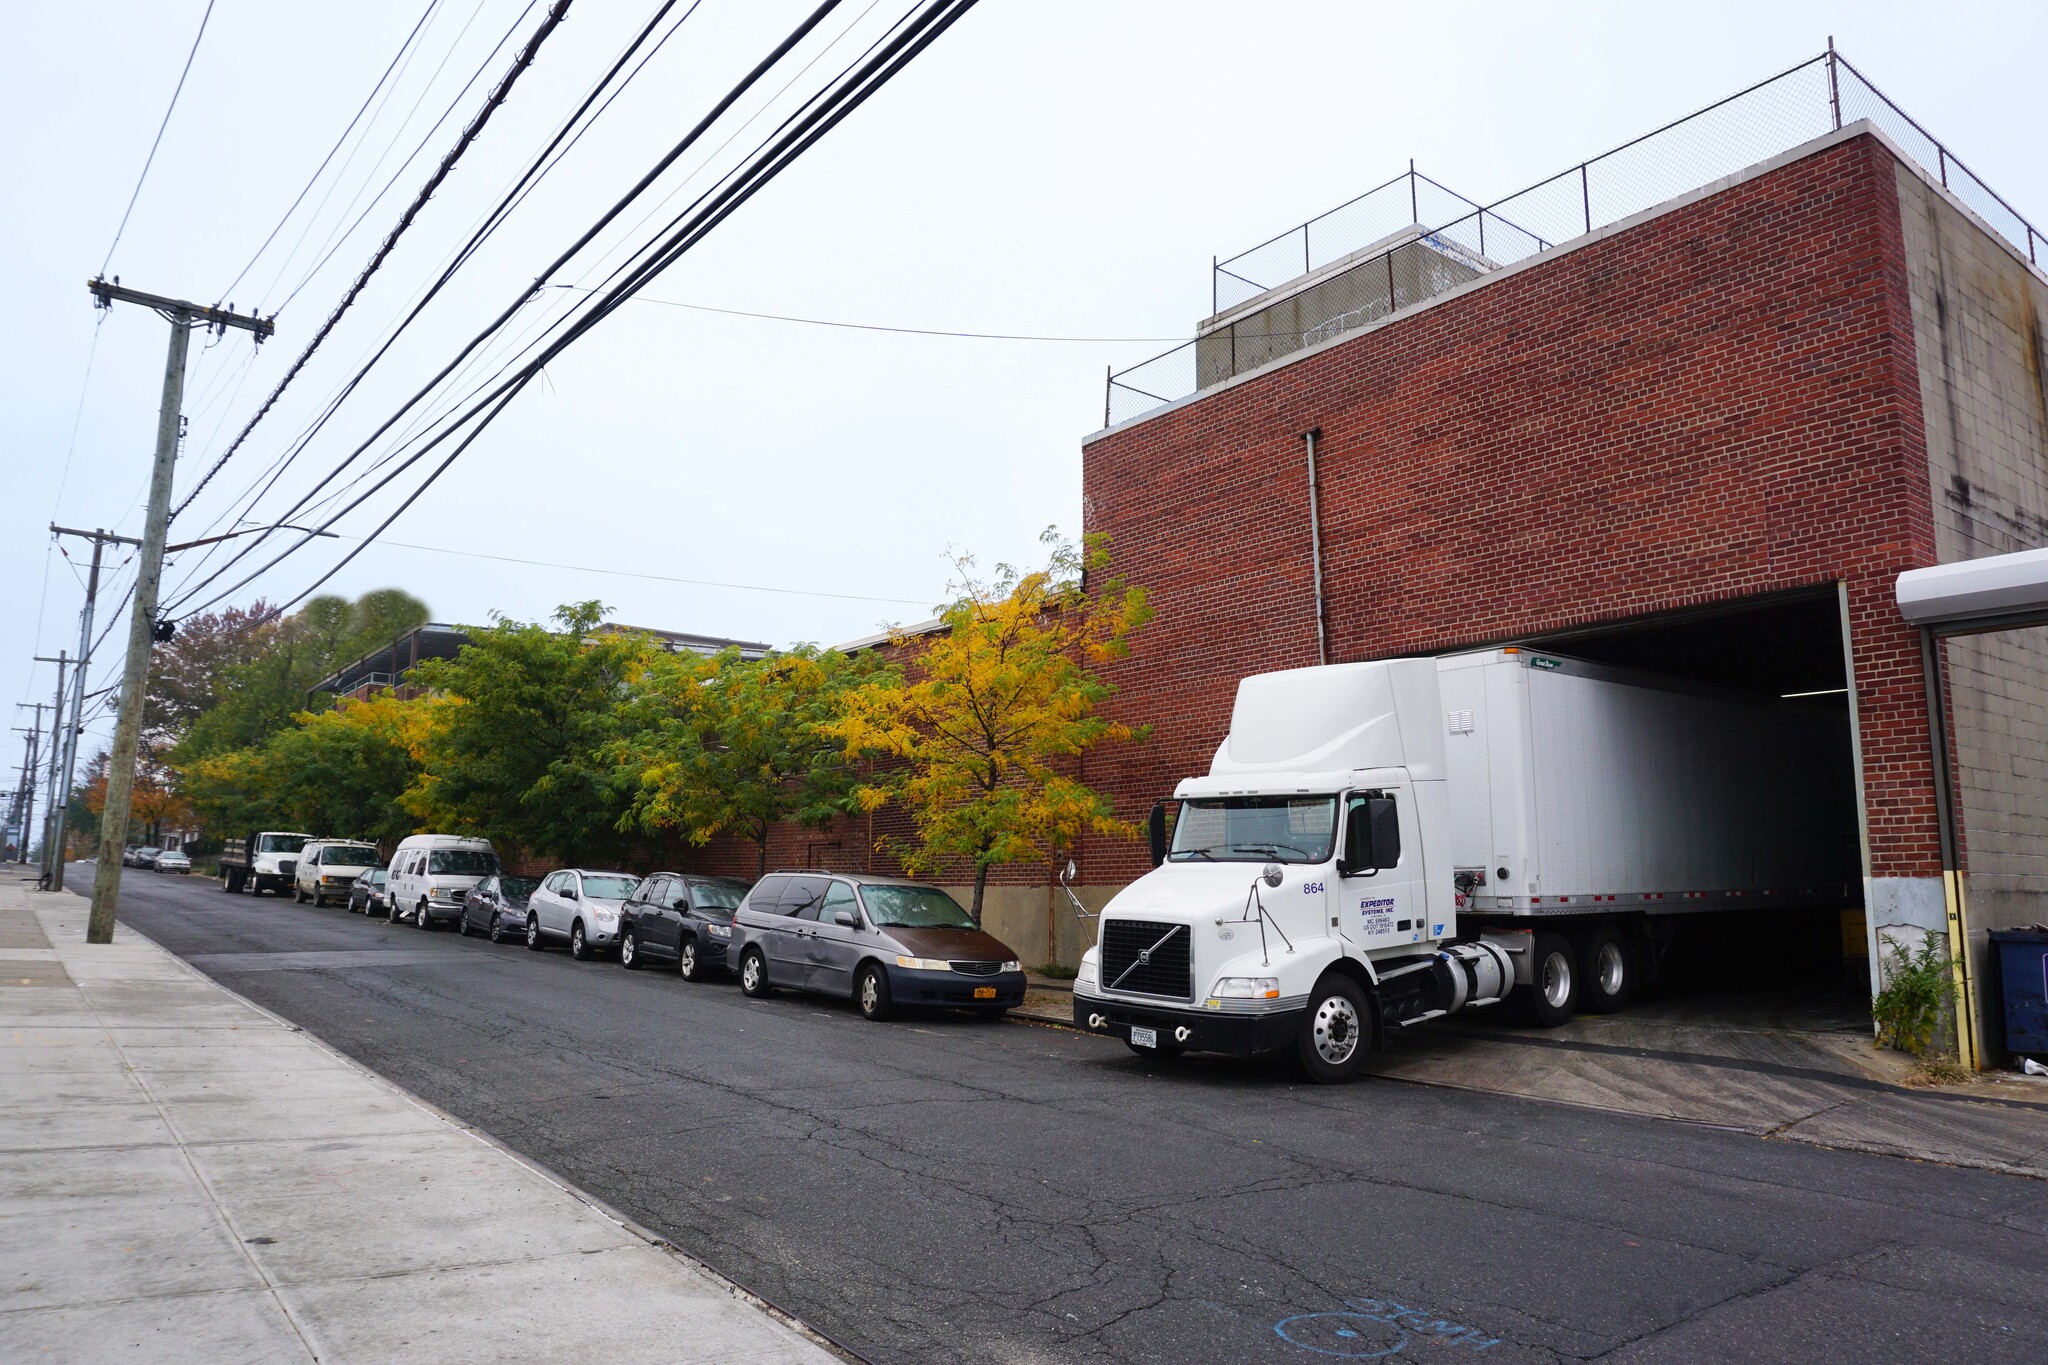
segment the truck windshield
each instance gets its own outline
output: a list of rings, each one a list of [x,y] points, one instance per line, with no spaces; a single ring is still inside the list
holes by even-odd
[[[298,853],[308,841],[308,836],[291,834],[265,834],[258,840],[258,852]]]
[[[1183,800],[1169,857],[1174,861],[1245,861],[1295,863],[1325,862],[1332,853],[1338,799],[1333,796],[1253,796]]]

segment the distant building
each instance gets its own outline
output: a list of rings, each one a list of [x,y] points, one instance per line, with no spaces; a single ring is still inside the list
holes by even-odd
[[[338,699],[356,700],[387,691],[405,700],[419,695],[421,690],[406,681],[406,675],[420,662],[435,659],[453,659],[470,637],[457,626],[430,622],[351,662],[314,684],[311,693],[330,693]],[[689,651],[709,656],[736,647],[744,658],[757,659],[768,653],[772,647],[764,643],[606,622],[599,626],[600,632],[647,634],[672,653]]]

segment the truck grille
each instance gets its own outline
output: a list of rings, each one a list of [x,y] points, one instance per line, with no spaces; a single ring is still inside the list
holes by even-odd
[[[959,974],[977,977],[986,977],[998,974],[1002,966],[1001,962],[969,961],[951,961],[950,966],[952,971]]]
[[[1101,983],[1104,989],[1182,999],[1192,998],[1191,935],[1186,926],[1138,920],[1106,920],[1102,931]]]

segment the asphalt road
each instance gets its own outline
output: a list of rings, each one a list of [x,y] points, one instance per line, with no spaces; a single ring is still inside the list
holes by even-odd
[[[2016,1361],[2048,1360],[2048,1183],[1761,1140],[1742,1134],[1386,1082],[1311,1088],[1256,1062],[1142,1063],[1114,1043],[1046,1027],[939,1015],[873,1026],[841,1004],[786,996],[750,1002],[727,980],[690,986],[665,969],[639,972],[251,896],[227,897],[212,881],[127,873],[121,918],[231,987],[574,1182],[874,1361],[1311,1362],[1319,1360]]]

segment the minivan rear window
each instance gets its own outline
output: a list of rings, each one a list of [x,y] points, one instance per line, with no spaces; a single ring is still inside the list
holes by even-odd
[[[427,871],[431,874],[484,876],[499,871],[498,861],[494,853],[480,850],[443,849],[430,851]]]
[[[777,913],[780,900],[784,890],[790,880],[788,876],[767,876],[757,883],[748,899],[748,905],[752,909],[771,914]]]

